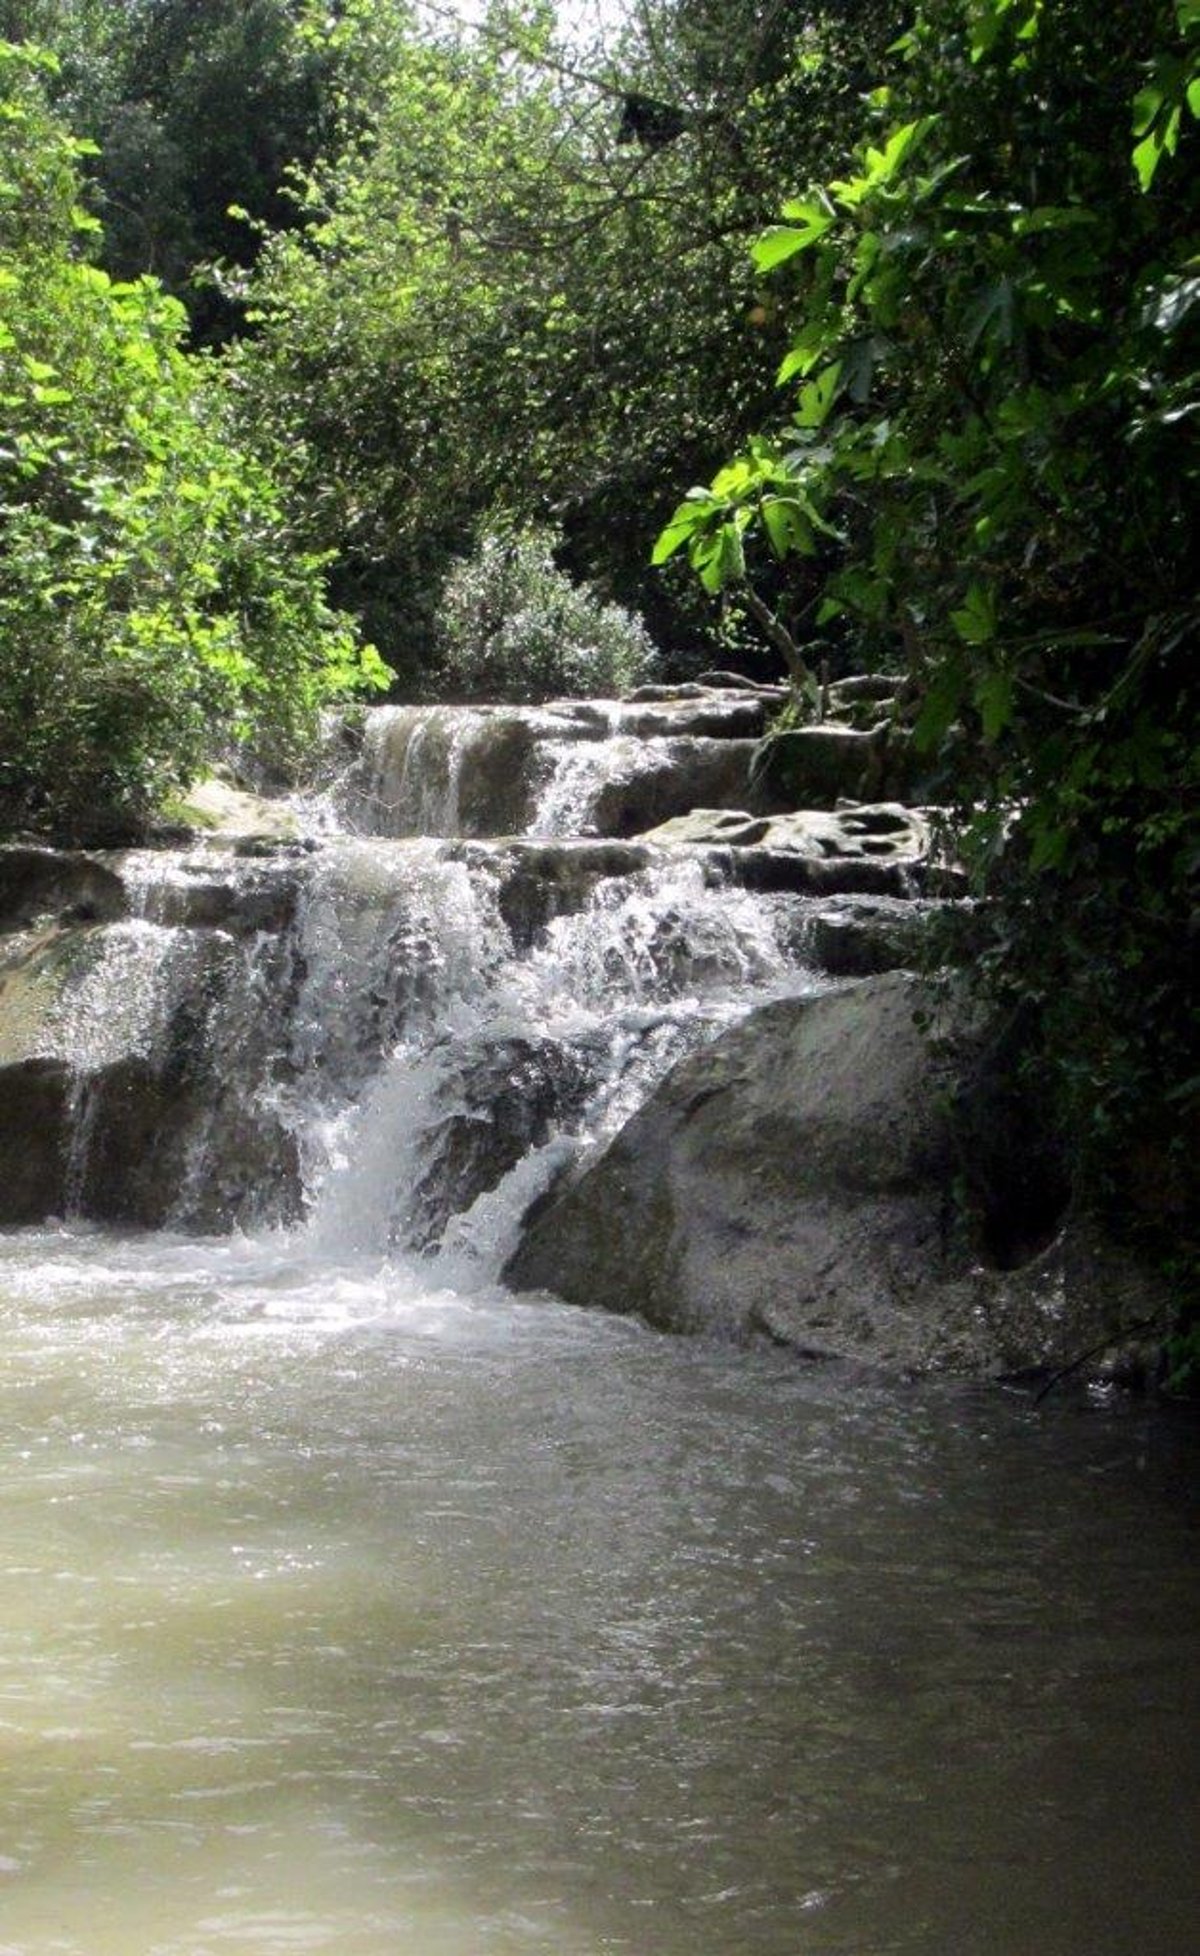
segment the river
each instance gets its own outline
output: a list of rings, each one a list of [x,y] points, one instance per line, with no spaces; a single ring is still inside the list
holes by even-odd
[[[494,1292],[435,1291],[404,1261],[320,1263],[295,1236],[196,1241],[75,1229],[10,1233],[0,1244],[0,1400],[5,1452],[0,1509],[0,1950],[7,1956],[534,1956],[877,1956],[1184,1955],[1196,1923],[1195,1578],[1186,1494],[1196,1435],[1168,1420],[948,1386],[889,1386],[778,1356],[665,1339],[627,1322]]]

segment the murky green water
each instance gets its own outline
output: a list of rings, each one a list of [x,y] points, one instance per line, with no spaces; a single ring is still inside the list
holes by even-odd
[[[1198,1449],[1187,1425],[946,1389],[886,1389],[757,1354],[719,1352],[551,1306],[423,1294],[411,1276],[288,1263],[290,1248],[43,1234],[0,1239],[0,1951],[5,1956],[533,1956],[884,1956],[1182,1956],[1197,1945],[1196,1577],[1188,1499]]]

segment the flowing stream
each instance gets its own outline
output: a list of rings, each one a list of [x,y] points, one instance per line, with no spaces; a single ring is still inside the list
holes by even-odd
[[[0,1233],[0,1956],[886,1956],[1184,1956],[1196,1924],[1194,1430],[1163,1417],[937,1385],[891,1385],[773,1354],[660,1337],[631,1321],[505,1294],[497,1278],[525,1207],[577,1153],[602,1145],[678,1057],[763,999],[823,983],[806,962],[808,898],[747,894],[710,855],[591,840],[570,783],[599,781],[619,715],[585,727],[586,760],[563,758],[561,724],[520,728],[524,822],[505,824],[463,773],[487,715],[383,719],[302,853],[233,861],[202,849],[123,860],[131,912],[96,938],[41,1035],[82,1069],[66,1210],[102,1187],[100,1073],[116,1046],[145,1064],[188,1034],[204,1048],[194,1117],[180,1123],[162,1229],[123,1230],[74,1219]],[[510,811],[515,773],[505,760],[497,791]]]

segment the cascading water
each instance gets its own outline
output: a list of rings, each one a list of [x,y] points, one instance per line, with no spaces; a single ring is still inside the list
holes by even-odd
[[[562,1164],[566,1139],[584,1148],[612,1133],[675,1059],[761,998],[813,982],[796,957],[794,904],[713,885],[698,860],[672,858],[596,883],[577,908],[548,922],[531,946],[521,946],[502,916],[505,856],[464,860],[431,844],[397,845],[386,861],[395,883],[380,882],[380,850],[332,850],[299,918],[299,942],[308,976],[296,1011],[296,1043],[309,1057],[295,1092],[305,1094],[311,1243],[327,1253],[436,1248],[453,1217],[460,1272],[466,1243],[465,1212],[487,1195],[488,1249],[478,1274],[491,1278],[512,1231],[498,1231],[497,1184],[511,1188],[513,1228],[538,1186],[529,1155],[536,1150],[547,1173]],[[346,992],[346,942],[357,926],[362,946]],[[374,1076],[356,1097],[366,1059],[375,1054]]]
[[[674,1061],[766,997],[820,983],[805,962],[815,899],[778,886],[778,862],[748,892],[728,850],[615,839],[673,812],[664,782],[686,757],[691,787],[739,795],[755,704],[738,704],[718,756],[711,701],[611,708],[383,710],[347,774],[288,844],[210,844],[76,860],[18,848],[5,869],[11,924],[0,968],[0,1060],[12,1104],[31,1111],[7,1194],[36,1225],[0,1233],[0,1956],[760,1956],[1183,1950],[1196,1920],[1187,1784],[1195,1764],[1183,1699],[1197,1608],[1179,1492],[1183,1443],[1137,1419],[1033,1425],[1023,1405],[927,1383],[896,1385],[649,1333],[634,1321],[508,1296],[495,1284],[519,1217],[555,1176],[618,1129]]]
[[[600,786],[634,782],[659,779],[684,739],[701,774],[741,740],[677,733],[678,710],[637,708],[645,733],[620,732],[623,708],[579,704],[541,709],[381,709],[366,726],[360,754],[291,843],[242,855],[217,845],[126,853],[116,861],[126,915],[90,930],[42,1026],[38,1051],[69,1065],[77,1105],[63,1205],[70,1212],[205,1228],[290,1223],[297,1253],[320,1259],[419,1256],[426,1268],[453,1246],[456,1283],[492,1280],[524,1210],[565,1163],[610,1136],[678,1057],[766,997],[816,983],[801,957],[803,897],[746,894],[712,852],[588,840],[560,832],[593,825]],[[520,804],[529,839],[484,837]],[[573,800],[563,750],[589,757]],[[131,1160],[139,1124],[152,1140]]]

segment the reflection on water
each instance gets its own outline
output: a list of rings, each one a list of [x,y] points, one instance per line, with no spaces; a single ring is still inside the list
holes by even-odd
[[[532,1956],[884,1956],[1176,1956],[1195,1946],[1195,1582],[1185,1490],[1196,1442],[1187,1427],[948,1389],[885,1388],[761,1355],[723,1352],[555,1306],[425,1292],[413,1271],[300,1264],[292,1241],[202,1243],[45,1232],[0,1240],[0,1951],[5,1956]]]

